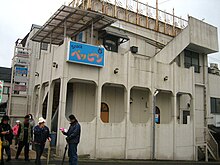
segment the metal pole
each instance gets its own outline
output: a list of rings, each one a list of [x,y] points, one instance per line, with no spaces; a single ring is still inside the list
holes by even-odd
[[[158,31],[158,0],[156,0],[156,25],[155,30]]]
[[[67,26],[67,22],[65,18],[64,25],[64,41],[66,37]]]
[[[91,44],[93,44],[93,22],[92,20],[91,29]]]
[[[155,122],[156,108],[156,97],[159,92],[157,89],[154,93],[153,98],[153,124],[152,137],[153,135],[152,140],[152,158],[153,160],[156,159],[155,154],[155,146],[156,148],[155,143],[155,132],[156,126]]]

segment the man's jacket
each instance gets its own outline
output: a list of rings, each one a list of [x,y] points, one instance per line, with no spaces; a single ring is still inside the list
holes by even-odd
[[[73,122],[75,123],[70,123],[70,126],[67,132],[63,132],[65,133],[63,134],[67,136],[67,138],[68,143],[77,143],[77,145],[80,141],[81,127],[79,123],[77,122]]]
[[[45,144],[47,139],[50,137],[49,128],[45,126],[42,128],[38,127],[40,126],[38,125],[34,127],[34,143],[37,144]]]

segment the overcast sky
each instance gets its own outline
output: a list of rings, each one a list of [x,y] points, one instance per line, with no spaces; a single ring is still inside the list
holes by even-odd
[[[0,17],[0,66],[9,67],[11,66],[11,60],[13,55],[14,45],[15,41],[19,38],[23,38],[30,30],[32,24],[43,25],[49,18],[59,7],[65,3],[67,4],[72,0],[0,0],[1,4]],[[218,27],[218,34],[220,35],[220,0],[159,0],[159,9],[172,13],[172,9],[175,8],[175,15],[180,16],[187,19],[188,14],[199,19],[205,19],[204,21],[217,27]],[[216,53],[211,55],[210,54],[209,62],[216,62],[220,64],[220,53]],[[145,0],[150,6],[155,6],[157,0]],[[220,36],[218,41],[220,42]]]

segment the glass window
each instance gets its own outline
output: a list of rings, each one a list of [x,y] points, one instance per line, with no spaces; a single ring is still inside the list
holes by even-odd
[[[106,50],[116,52],[118,52],[118,44],[119,38],[115,37],[111,35],[106,36],[103,40],[103,44]]]
[[[220,98],[212,98],[210,99],[211,109],[211,113],[216,113],[220,114]]]
[[[48,44],[46,43],[42,43],[41,45],[41,49],[47,51],[48,49]]]
[[[193,66],[196,73],[199,73],[200,72],[199,59],[199,53],[193,52],[194,51],[185,50],[184,53],[185,54],[184,59],[185,68],[191,68],[189,67]]]

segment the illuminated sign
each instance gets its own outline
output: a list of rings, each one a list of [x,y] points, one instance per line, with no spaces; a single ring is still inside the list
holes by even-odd
[[[67,59],[67,61],[72,62],[83,64],[96,66],[101,67],[105,66],[104,65],[104,48],[103,48],[96,46],[86,44],[77,42],[70,41],[69,47],[69,51]]]
[[[2,101],[2,97],[3,89],[4,81],[2,80],[0,80],[0,104]]]

